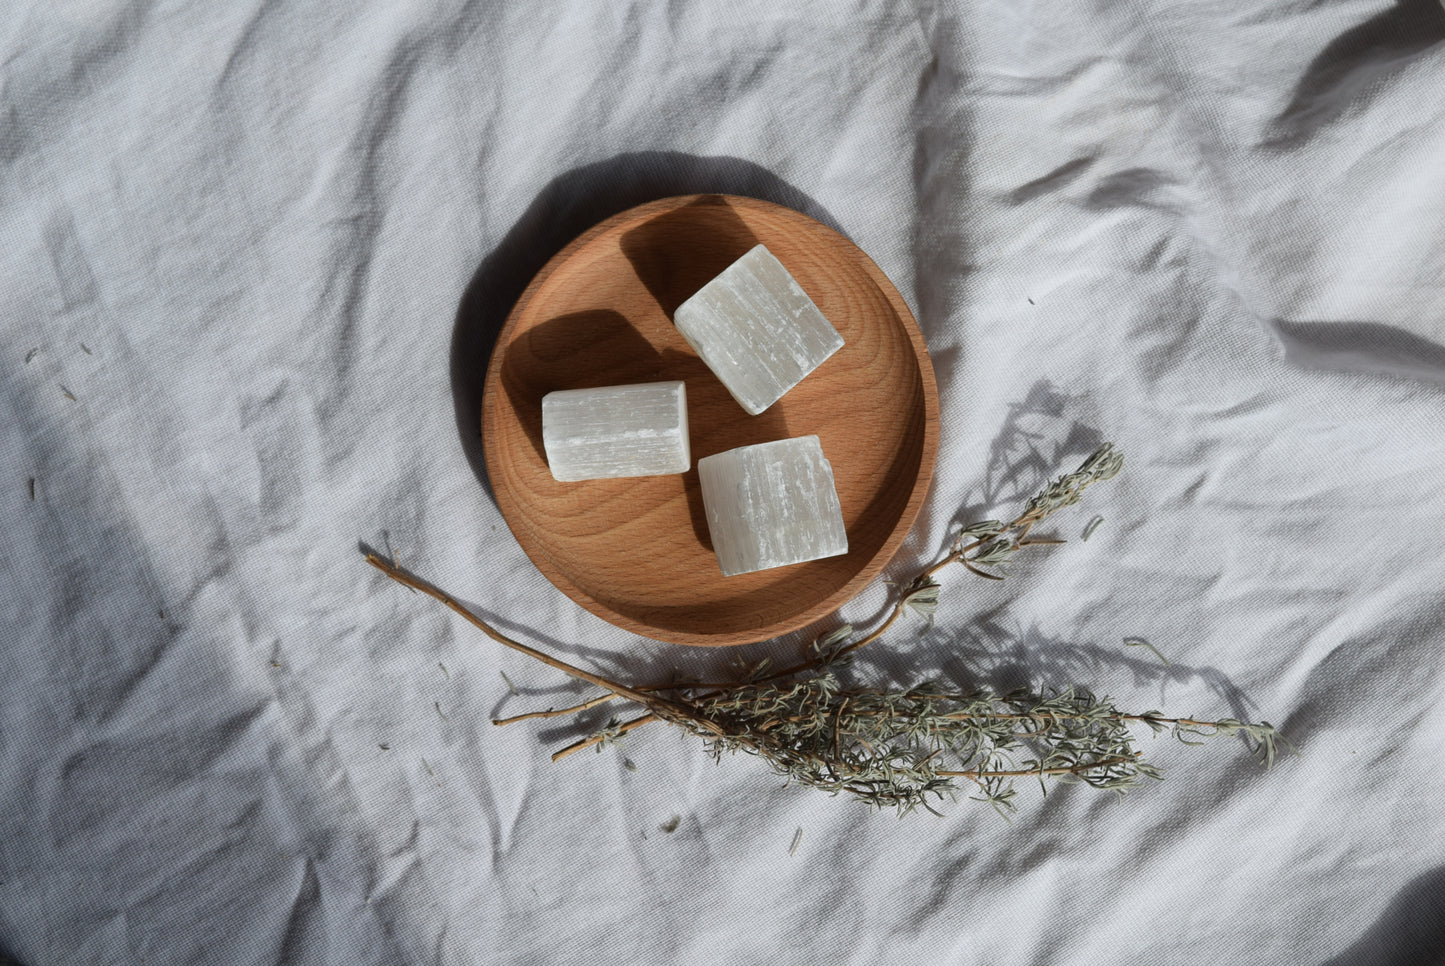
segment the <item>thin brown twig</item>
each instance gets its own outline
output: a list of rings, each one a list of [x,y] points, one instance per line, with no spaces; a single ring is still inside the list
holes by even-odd
[[[721,734],[721,729],[683,706],[654,694],[648,694],[574,666],[548,654],[505,636],[477,617],[443,590],[387,561],[373,553],[368,553],[364,559],[396,582],[434,598],[478,628],[495,641],[565,673],[603,688],[619,696],[640,704],[663,717],[675,717],[693,720],[706,729]]]
[[[600,705],[618,696],[613,693],[608,693],[577,705],[559,709],[550,709],[543,711],[525,713],[502,719],[493,719],[492,724],[499,726],[527,720],[557,717],[584,711]]]
[[[650,713],[621,724],[607,733],[590,736],[560,750],[552,755],[551,759],[554,763],[570,755],[607,740],[627,733],[638,727],[659,719],[655,714]]]
[[[561,709],[551,709],[541,712],[534,712],[503,719],[494,719],[492,723],[497,726],[534,718],[551,718],[584,711],[608,702],[620,696],[616,693],[607,693],[596,697],[580,704]],[[643,693],[701,688],[722,688],[728,685],[675,684],[635,686],[635,690]]]

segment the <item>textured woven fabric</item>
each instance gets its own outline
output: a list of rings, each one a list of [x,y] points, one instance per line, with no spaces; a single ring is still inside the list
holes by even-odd
[[[1445,96],[1445,11],[1437,0],[1259,3],[1073,0],[551,2],[14,2],[0,30],[0,954],[27,966],[87,964],[1126,963],[1445,963],[1445,673]],[[513,300],[550,255],[601,218],[656,197],[699,191],[753,195],[803,211],[843,231],[874,258],[914,309],[937,368],[942,416],[936,484],[889,577],[905,577],[937,555],[959,523],[1006,512],[1107,438],[1127,453],[1126,471],[1057,521],[1067,545],[1022,558],[1001,585],[951,571],[933,628],[914,622],[858,654],[860,675],[1040,687],[1085,684],[1131,708],[1272,720],[1301,751],[1267,772],[1233,739],[1195,747],[1142,737],[1167,779],[1121,798],[1082,787],[1024,788],[1012,823],[965,797],[905,820],[782,782],[751,757],[711,762],[693,739],[657,725],[600,754],[547,759],[608,714],[492,727],[490,718],[571,702],[580,690],[362,564],[358,543],[392,553],[525,641],[629,682],[794,653],[795,641],[708,653],[640,640],[588,614],[545,581],[513,540],[488,490],[477,423],[486,353]],[[880,580],[840,614],[867,625],[889,599]]]

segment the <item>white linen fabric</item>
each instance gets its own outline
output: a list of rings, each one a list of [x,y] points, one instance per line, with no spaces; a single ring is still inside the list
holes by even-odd
[[[1445,963],[1445,555],[1445,11],[1437,0],[1057,2],[646,2],[13,0],[0,20],[0,837],[0,961],[47,964],[1132,963]],[[488,491],[477,418],[487,351],[513,300],[550,255],[591,224],[642,201],[691,191],[750,194],[799,209],[844,231],[879,263],[914,308],[937,369],[943,421],[936,484],[890,578],[933,560],[961,522],[1005,512],[1109,438],[1129,463],[1054,527],[1070,544],[1022,557],[1002,585],[951,571],[935,626],[905,626],[859,655],[862,677],[1092,688],[1131,708],[1272,720],[1300,751],[1265,771],[1235,739],[1196,748],[1141,736],[1167,778],[1122,798],[1083,787],[1025,788],[1012,823],[968,799],[903,819],[782,782],[746,756],[713,763],[694,739],[656,725],[599,754],[547,760],[609,713],[493,728],[490,718],[571,702],[579,689],[362,564],[358,543],[394,554],[527,642],[631,682],[793,653],[799,639],[707,652],[638,639],[582,610],[543,579],[514,542]],[[881,580],[834,618],[868,624],[889,599]],[[1170,665],[1123,640],[1143,637]]]

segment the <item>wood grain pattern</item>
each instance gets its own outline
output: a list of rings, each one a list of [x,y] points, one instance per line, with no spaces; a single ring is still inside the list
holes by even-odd
[[[937,449],[938,413],[934,374],[919,330],[902,298],[874,263],[845,237],[797,212],[755,199],[705,194],[665,199],[620,214],[585,233],[547,263],[513,308],[492,355],[483,399],[482,424],[487,469],[499,507],[524,551],[553,584],[588,610],[639,635],[691,645],[735,645],[773,638],[825,616],[862,590],[896,552],[921,507],[931,478]],[[780,259],[845,338],[844,347],[760,416],[746,414],[675,330],[670,315],[680,303],[759,241]],[[833,468],[850,544],[848,555],[733,577],[721,576],[708,535],[696,465],[698,459],[736,446],[816,433]],[[560,483],[551,477],[541,444],[541,399],[547,392],[668,379],[686,381],[693,467],[686,475]]]

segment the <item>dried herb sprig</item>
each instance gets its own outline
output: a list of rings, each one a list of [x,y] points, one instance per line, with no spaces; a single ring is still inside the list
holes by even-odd
[[[699,703],[709,719],[724,726],[723,736],[703,735],[714,757],[738,751],[759,755],[791,781],[836,793],[844,791],[877,807],[895,807],[903,814],[956,790],[956,779],[966,779],[976,786],[975,798],[1012,812],[1016,778],[1027,777],[1049,778],[1124,792],[1145,778],[1163,777],[1135,748],[1129,726],[1139,723],[1194,744],[1193,735],[1244,733],[1257,741],[1267,761],[1273,761],[1279,739],[1272,727],[1230,720],[1216,721],[1164,717],[1158,710],[1129,715],[1081,687],[1045,695],[1020,692],[1002,697],[986,691],[953,694],[928,683],[901,690],[842,687],[836,675],[829,671],[785,685],[746,685]]]
[[[953,562],[992,580],[1025,547],[1062,542],[1030,537],[1032,528],[1055,511],[1074,504],[1089,485],[1112,478],[1122,468],[1123,456],[1106,443],[1074,471],[1051,482],[1010,522],[991,520],[962,529],[946,556],[901,587],[893,610],[876,629],[855,639],[850,625],[816,639],[803,662],[774,671],[765,660],[733,682],[627,686],[576,667],[500,634],[441,590],[372,553],[365,559],[395,580],[438,599],[500,643],[603,689],[604,693],[572,707],[529,713],[493,722],[498,724],[577,713],[618,697],[641,706],[646,713],[626,721],[612,718],[604,729],[553,754],[554,761],[584,749],[614,743],[634,729],[661,719],[702,737],[713,757],[736,752],[758,755],[789,780],[906,813],[957,791],[961,780],[973,783],[976,797],[1005,813],[1014,809],[1015,780],[1024,777],[1082,783],[1123,793],[1144,778],[1162,777],[1134,745],[1130,725],[1143,725],[1192,745],[1202,736],[1240,734],[1253,741],[1268,766],[1284,741],[1268,723],[1166,717],[1156,711],[1129,715],[1080,686],[1049,694],[955,693],[929,682],[901,690],[846,686],[839,675],[857,649],[878,639],[908,610],[933,620],[942,590],[934,575]]]

